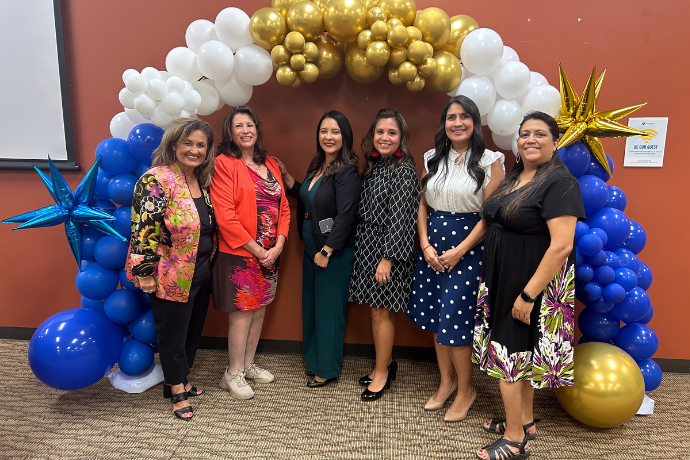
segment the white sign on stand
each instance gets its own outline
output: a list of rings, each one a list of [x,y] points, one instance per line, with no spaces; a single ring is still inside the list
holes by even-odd
[[[636,136],[626,138],[624,165],[626,167],[662,167],[667,129],[668,117],[656,117],[652,118],[629,118],[628,126],[632,128],[642,131],[648,134],[642,137]]]

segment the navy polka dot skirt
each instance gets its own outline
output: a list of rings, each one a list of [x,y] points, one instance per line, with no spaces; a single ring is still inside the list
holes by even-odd
[[[483,242],[476,246],[467,253],[454,268],[452,272],[435,272],[425,261],[422,250],[426,245],[420,242],[416,260],[412,290],[407,316],[418,328],[436,333],[438,344],[450,346],[464,346],[472,343],[473,339],[474,317],[477,304],[477,294],[482,262]],[[427,224],[429,242],[440,255],[457,246],[468,236],[480,219],[479,213],[459,213],[431,210]]]

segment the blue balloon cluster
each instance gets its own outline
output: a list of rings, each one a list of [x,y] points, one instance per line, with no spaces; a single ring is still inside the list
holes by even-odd
[[[578,142],[558,151],[559,155],[570,172],[578,179],[587,216],[586,224],[578,221],[575,234],[576,248],[576,296],[586,307],[578,316],[578,326],[583,335],[579,343],[595,341],[612,343],[629,353],[639,364],[645,380],[646,392],[655,389],[661,382],[661,372],[658,365],[651,359],[658,347],[658,338],[652,329],[647,326],[653,315],[653,307],[646,291],[652,283],[652,271],[636,256],[645,248],[647,237],[644,228],[638,223],[629,219],[624,212],[628,200],[621,189],[605,184],[611,177],[592,156],[584,145]],[[606,155],[611,171],[613,171],[613,161]]]

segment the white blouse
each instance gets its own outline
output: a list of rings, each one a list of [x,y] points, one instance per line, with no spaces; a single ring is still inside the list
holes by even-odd
[[[455,160],[461,155],[451,147],[447,161],[445,171],[443,164],[439,164],[438,172],[428,181],[425,196],[428,205],[432,208],[441,211],[466,213],[471,212],[479,212],[483,202],[483,190],[489,184],[491,177],[491,166],[496,160],[500,160],[501,167],[505,173],[504,162],[505,158],[502,152],[496,152],[486,149],[481,158],[479,164],[485,171],[485,178],[480,190],[475,193],[476,183],[467,170],[467,160],[470,155],[469,149],[456,164]],[[424,161],[425,171],[428,172],[428,162],[436,150],[432,149],[424,153]]]

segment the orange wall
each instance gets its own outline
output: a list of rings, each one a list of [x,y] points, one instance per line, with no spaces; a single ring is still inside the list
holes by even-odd
[[[679,0],[650,3],[622,1],[545,2],[417,0],[418,9],[438,5],[450,15],[469,14],[483,27],[494,28],[530,68],[545,75],[552,84],[557,84],[557,64],[561,61],[579,92],[594,64],[608,71],[598,106],[604,110],[646,102],[650,104],[634,115],[671,117],[664,168],[641,169],[622,168],[624,140],[604,140],[604,146],[617,165],[612,184],[622,188],[628,196],[627,215],[644,226],[650,240],[640,257],[653,269],[655,281],[649,291],[656,312],[650,326],[656,330],[661,343],[657,357],[690,359],[690,334],[685,333],[690,303],[682,294],[690,251],[684,226],[690,224],[689,210],[684,201],[690,187],[684,171],[690,164],[681,139],[690,122],[687,110],[689,95],[677,82],[686,81],[690,66],[685,56],[690,33],[686,23],[690,10],[687,2]],[[269,6],[269,0],[228,2],[168,0],[102,2],[63,0],[63,21],[77,162],[85,169],[92,164],[95,146],[109,135],[109,120],[122,109],[116,96],[122,87],[121,74],[126,68],[163,67],[166,53],[175,46],[185,46],[184,35],[188,23],[198,18],[213,20],[222,7],[237,6],[251,15],[258,7]],[[322,113],[333,108],[344,112],[351,122],[359,140],[379,107],[395,107],[407,117],[411,132],[411,145],[418,164],[424,151],[431,147],[440,111],[448,97],[423,91],[414,95],[383,80],[369,86],[355,84],[343,70],[339,76],[294,90],[279,86],[274,80],[256,89],[250,104],[264,119],[266,148],[284,161],[295,177],[302,177],[315,148],[315,124]],[[0,268],[0,325],[36,327],[52,313],[79,306],[79,295],[74,285],[76,267],[60,227],[11,232],[11,225],[0,225],[0,245],[4,262]],[[300,299],[301,246],[293,224],[291,237],[283,254],[277,301],[269,308],[263,338],[301,340]],[[9,217],[52,203],[35,172],[4,172],[0,172],[0,217]],[[353,343],[372,343],[368,307],[351,306],[345,341]],[[401,315],[398,319],[396,344],[431,346],[430,336],[417,330]],[[212,309],[204,334],[219,337],[226,333],[227,318]],[[84,174],[66,173],[67,182],[74,188]],[[216,129],[228,107],[209,119]]]

